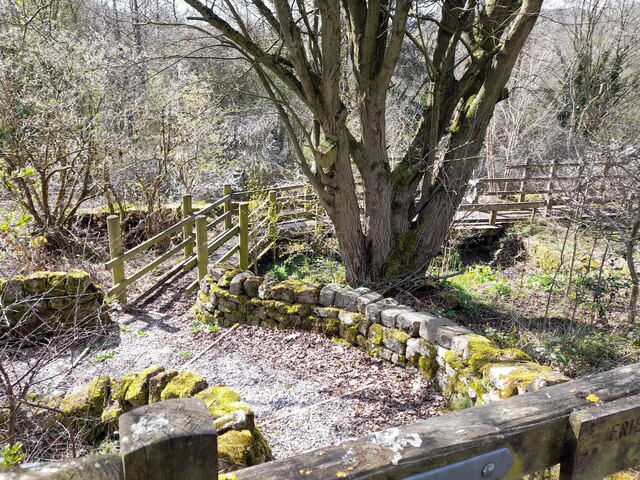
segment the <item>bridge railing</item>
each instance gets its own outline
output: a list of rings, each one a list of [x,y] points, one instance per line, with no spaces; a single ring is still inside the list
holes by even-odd
[[[560,464],[560,480],[593,480],[640,465],[640,364],[635,364],[492,403],[389,429],[364,437],[233,472],[235,480],[357,479],[380,480],[479,480],[516,479]],[[21,480],[62,478],[111,480],[168,479],[213,479],[217,473],[216,437],[213,422],[203,402],[192,399],[180,399],[144,406],[120,417],[121,454],[97,456],[61,462],[53,462],[17,469],[0,478]]]

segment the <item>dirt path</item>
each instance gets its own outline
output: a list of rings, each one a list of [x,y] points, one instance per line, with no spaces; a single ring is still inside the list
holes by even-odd
[[[332,444],[384,428],[399,425],[437,414],[441,399],[438,393],[412,371],[381,362],[353,348],[336,345],[326,338],[312,333],[240,326],[187,368],[205,375],[210,385],[225,384],[239,392],[244,400],[254,407],[257,421],[278,458]],[[229,330],[224,328],[214,333],[204,333],[200,324],[194,324],[188,315],[178,316],[146,311],[113,314],[119,327],[92,348],[90,352],[57,386],[58,390],[67,391],[84,384],[98,374],[107,374],[113,377],[154,364],[179,369]],[[59,381],[58,373],[66,370],[85,347],[86,343],[52,361],[40,373],[43,379],[50,376]]]

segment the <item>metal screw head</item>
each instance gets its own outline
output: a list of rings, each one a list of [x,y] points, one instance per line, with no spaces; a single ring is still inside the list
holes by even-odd
[[[484,466],[481,473],[483,478],[487,478],[491,476],[494,473],[495,469],[495,464],[493,463],[488,463],[488,464]]]

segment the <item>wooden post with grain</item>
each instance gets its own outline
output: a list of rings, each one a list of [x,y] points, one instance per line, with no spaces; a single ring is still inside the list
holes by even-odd
[[[182,218],[185,219],[189,217],[193,212],[192,203],[192,195],[184,195],[182,198]],[[183,239],[186,240],[193,235],[193,226],[191,222],[190,222],[183,226]],[[188,242],[184,247],[184,258],[186,259],[190,257],[193,253],[193,242]]]
[[[207,217],[204,215],[198,215],[195,220],[196,234],[196,255],[197,261],[198,281],[200,281],[207,275],[208,259],[207,226]]]
[[[118,215],[110,215],[107,219],[107,225],[109,246],[110,258],[112,260],[116,259],[124,254],[122,242],[122,232],[120,218]],[[119,284],[125,280],[124,262],[116,262],[111,268],[112,278],[112,282],[114,286]],[[116,299],[122,304],[126,303],[127,297],[126,287],[122,287],[116,291]]]
[[[178,479],[201,480],[210,480],[216,478],[218,472],[217,433],[210,414],[204,402],[193,398],[185,398],[164,401],[143,406],[122,415],[119,420],[119,428],[121,443],[121,454],[125,480],[174,480]]]
[[[249,227],[248,204],[244,202],[239,204],[239,265],[242,270],[247,270],[249,267]]]

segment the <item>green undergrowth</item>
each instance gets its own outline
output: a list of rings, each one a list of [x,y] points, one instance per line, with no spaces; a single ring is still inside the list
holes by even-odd
[[[623,250],[620,245],[581,227],[540,222],[523,222],[508,229],[502,237],[491,244],[476,242],[470,254],[468,245],[451,246],[432,264],[432,273],[442,275],[463,272],[440,282],[433,305],[440,313],[468,326],[478,333],[486,335],[503,348],[520,348],[538,361],[559,369],[572,377],[640,361],[640,324],[630,325],[627,319],[629,297],[631,285]]]
[[[297,254],[270,265],[267,270],[267,275],[271,276],[280,281],[292,279],[311,282],[324,283],[345,283],[345,271],[343,265],[337,260],[322,256],[309,256]]]

